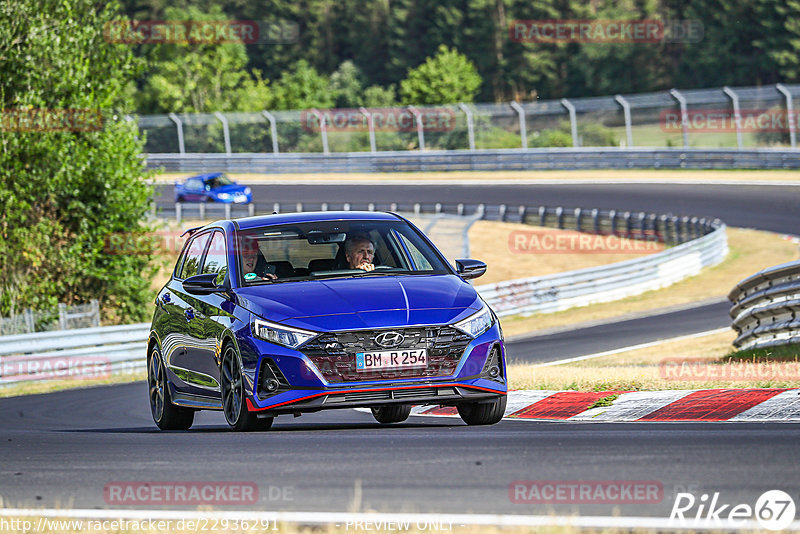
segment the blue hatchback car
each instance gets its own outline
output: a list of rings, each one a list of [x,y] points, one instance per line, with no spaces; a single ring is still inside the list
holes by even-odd
[[[188,429],[197,410],[222,410],[230,427],[236,430],[267,430],[277,415],[303,413],[336,408],[367,407],[381,424],[406,421],[413,405],[455,405],[462,419],[469,425],[495,424],[502,418],[506,405],[507,384],[503,336],[496,316],[467,281],[483,274],[487,265],[477,260],[457,260],[455,270],[420,230],[398,214],[373,212],[320,212],[281,214],[220,221],[192,230],[169,281],[158,294],[148,344],[148,382],[151,413],[159,429]]]
[[[197,175],[187,178],[183,183],[175,182],[174,187],[174,194],[175,202],[209,202],[232,203],[252,203],[252,193],[250,187],[239,184],[223,173],[217,172]]]

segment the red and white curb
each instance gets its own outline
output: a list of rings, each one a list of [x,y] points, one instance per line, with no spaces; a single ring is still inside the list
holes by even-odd
[[[612,422],[649,421],[653,422],[676,421],[793,422],[800,421],[800,389],[770,388],[766,389],[753,388],[749,389],[713,389],[697,390],[580,392],[576,391],[540,391],[532,390],[510,391],[504,419],[524,419]],[[412,415],[458,417],[456,407],[415,406],[412,410]],[[608,406],[592,407],[599,401],[615,395],[619,396]]]

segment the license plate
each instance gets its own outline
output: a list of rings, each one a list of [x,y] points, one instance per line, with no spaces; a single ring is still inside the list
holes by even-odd
[[[356,353],[356,367],[357,371],[363,371],[381,369],[423,368],[427,366],[427,349],[402,349],[400,350],[365,352],[360,352]]]

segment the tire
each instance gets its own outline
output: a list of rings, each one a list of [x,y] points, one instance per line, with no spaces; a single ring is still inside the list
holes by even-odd
[[[503,395],[489,402],[461,403],[457,407],[458,412],[463,421],[469,425],[491,425],[500,421],[504,414],[507,403],[507,396]]]
[[[237,351],[232,345],[228,345],[224,352],[221,366],[220,379],[223,411],[227,422],[233,431],[251,431],[268,430],[271,426],[274,418],[258,418],[256,414],[247,410],[246,401],[246,393]]]
[[[409,417],[411,410],[411,405],[392,405],[394,406],[375,407],[371,409],[373,416],[378,422],[383,424],[398,423],[405,421]]]
[[[154,345],[148,360],[148,388],[151,413],[156,424],[161,430],[186,430],[190,428],[193,422],[194,410],[174,405],[170,398],[170,392],[162,357],[158,348]]]

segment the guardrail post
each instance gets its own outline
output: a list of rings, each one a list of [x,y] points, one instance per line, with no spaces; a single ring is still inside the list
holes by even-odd
[[[457,215],[462,216],[463,216],[464,212],[464,205],[463,203],[459,203],[457,206]]]
[[[415,203],[413,207],[413,210],[415,215],[419,215],[420,213],[421,207],[419,203]]]
[[[177,223],[180,223],[182,219],[182,206],[179,202],[175,204],[175,208],[176,218]]]
[[[544,206],[540,206],[538,211],[540,223],[540,226],[545,227],[546,225],[547,212],[547,208]]]
[[[576,230],[580,232],[582,228],[582,212],[581,208],[575,208],[574,213],[574,214],[576,221]]]
[[[526,214],[526,206],[522,205],[520,205],[518,211],[519,216],[521,224],[525,224]]]
[[[226,203],[224,206],[225,215],[225,219],[231,219],[231,205],[230,203]]]
[[[425,150],[425,144],[423,123],[421,113],[417,108],[412,105],[407,106],[407,108],[415,117],[416,127],[418,136],[419,150]]]
[[[692,239],[696,239],[702,235],[699,230],[698,218],[696,217],[692,217],[691,221],[692,235]]]
[[[625,222],[625,233],[626,237],[630,237],[632,233],[632,226],[631,213],[626,211],[623,217]]]
[[[442,204],[440,203],[436,203],[434,209],[435,214],[440,214],[442,210]]]
[[[176,124],[179,152],[181,154],[185,154],[184,135],[182,122],[178,116],[174,113],[169,113],[168,117]]]
[[[776,89],[784,95],[786,101],[787,119],[790,137],[790,143],[792,149],[796,148],[796,122],[793,110],[793,98],[791,93],[782,83],[776,84]]]
[[[483,219],[485,215],[485,204],[480,204],[478,205],[474,216],[480,219]]]
[[[393,212],[397,212],[397,203],[394,203],[394,202],[390,204],[390,208],[389,211]]]
[[[323,154],[329,154],[329,150],[327,133],[326,116],[315,108],[313,108],[309,111],[319,120],[320,126],[321,137],[323,148]]]
[[[273,214],[279,214],[280,212],[280,203],[276,202],[274,203],[273,204]]]
[[[222,123],[223,129],[223,134],[225,150],[227,155],[231,155],[231,147],[229,127],[227,119],[219,112],[214,112],[214,116]]]
[[[521,142],[521,146],[524,150],[528,148],[527,138],[526,119],[524,109],[515,101],[510,102],[510,106],[518,113],[520,130]]]
[[[301,213],[303,212],[303,204],[302,202],[298,202],[297,204],[296,202],[296,212]]]
[[[595,208],[596,209],[592,209],[591,213],[592,217],[593,231],[596,235],[600,233],[599,222],[599,210]]]
[[[610,231],[612,235],[617,235],[617,214],[616,210],[609,210]]]
[[[201,203],[200,205],[199,203],[200,218],[201,220],[205,220],[206,216],[206,205],[205,203]]]
[[[678,101],[681,111],[681,123],[684,149],[689,147],[688,126],[688,115],[687,102],[685,98],[678,90],[674,88],[670,90],[670,94]]]
[[[350,203],[344,203],[343,207],[343,211],[350,211],[351,207]]]
[[[647,227],[647,214],[644,212],[640,212],[638,216],[639,222],[639,229],[640,233],[639,235],[639,239],[646,239]]]
[[[736,132],[737,145],[740,150],[743,146],[741,128],[741,116],[738,96],[729,86],[723,87],[723,92],[731,99],[734,115],[734,120]]]
[[[667,243],[669,238],[668,220],[667,216],[662,214],[658,218],[658,225],[661,233],[659,237],[661,242]]]
[[[375,207],[374,203],[368,203],[368,211],[372,212],[375,211]]]
[[[255,212],[255,206],[253,203],[249,203],[251,204],[248,204],[248,214],[250,217],[254,216]]]
[[[475,151],[474,125],[473,120],[473,116],[471,111],[466,104],[462,103],[457,104],[461,110],[465,113],[467,121],[468,136],[469,148],[470,151]]]
[[[560,102],[567,110],[569,114],[570,119],[570,123],[571,133],[573,143],[573,147],[579,147],[580,145],[577,128],[576,109],[572,103],[566,98],[562,98]]]
[[[501,204],[499,207],[499,220],[501,221],[505,221],[507,208],[506,204]]]
[[[374,119],[371,111],[370,111],[363,107],[359,107],[359,111],[367,118],[368,124],[368,128],[370,144],[370,150],[373,154],[377,151],[376,146],[376,139],[374,125]]]
[[[278,138],[277,134],[276,119],[270,112],[264,110],[260,113],[268,120],[270,124],[270,132],[272,143],[273,153],[279,153]]]
[[[560,206],[556,208],[557,226],[558,229],[564,229],[564,225],[563,216],[564,211],[563,207]]]
[[[321,202],[320,210],[323,211],[328,211],[328,203],[324,202],[322,204]]]
[[[623,96],[619,94],[615,96],[615,100],[620,104],[623,109],[627,141],[627,147],[633,147],[632,129],[631,122],[631,117],[630,106],[627,100]]]

